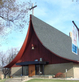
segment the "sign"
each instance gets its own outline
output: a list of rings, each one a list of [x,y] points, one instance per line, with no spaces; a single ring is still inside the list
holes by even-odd
[[[73,26],[72,33],[72,52],[76,54],[78,54],[77,43],[77,39],[78,41],[77,37],[78,39],[78,32],[76,28],[74,27]]]
[[[75,52],[73,53],[78,54],[78,52],[77,45],[76,47],[73,43],[72,46],[72,52]]]

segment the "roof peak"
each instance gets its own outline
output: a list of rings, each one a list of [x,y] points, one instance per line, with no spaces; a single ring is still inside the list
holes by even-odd
[[[51,25],[42,20],[35,16],[31,14],[30,15],[31,19],[30,17],[31,21],[33,17],[34,19],[34,17],[39,20],[43,22],[53,28],[60,32],[66,36],[70,38],[70,36],[69,36],[63,32],[59,30]]]
[[[74,55],[76,54],[72,53],[72,47],[71,46],[72,42],[70,37],[62,32],[58,30],[52,26],[48,24],[36,17],[32,15],[31,14],[32,19],[31,17],[33,28],[38,38],[41,42],[43,45],[44,46],[50,51],[54,53],[63,58],[76,61],[79,61],[79,55]]]

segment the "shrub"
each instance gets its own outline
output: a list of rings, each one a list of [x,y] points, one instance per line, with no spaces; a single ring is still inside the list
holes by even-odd
[[[65,74],[60,72],[56,74],[55,77],[56,78],[65,78]]]

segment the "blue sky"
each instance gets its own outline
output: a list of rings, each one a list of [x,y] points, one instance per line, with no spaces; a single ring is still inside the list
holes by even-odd
[[[36,5],[38,6],[34,9],[34,16],[35,16],[47,23],[59,30],[67,35],[69,35],[69,32],[72,31],[73,23],[72,25],[72,21],[73,19],[78,27],[79,27],[79,0],[75,1],[77,0],[30,0]],[[27,33],[28,25],[27,26],[26,24],[25,29],[23,29],[23,32],[19,33],[21,32],[16,32],[12,31],[6,38],[6,40],[2,40],[4,39],[0,37],[0,42],[1,40],[2,44],[0,47],[0,50],[5,50],[9,49],[13,47],[13,48],[17,47],[15,48],[20,48],[22,45],[24,40]]]

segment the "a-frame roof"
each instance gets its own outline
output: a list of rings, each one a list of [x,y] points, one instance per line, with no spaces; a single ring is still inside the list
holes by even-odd
[[[32,16],[32,21],[33,27],[38,38],[45,47],[50,51],[54,53],[60,57],[70,60],[79,62],[77,61],[79,61],[79,55],[77,55],[73,53],[72,52],[72,42],[70,36],[68,36],[58,30],[51,26],[39,19],[34,16]]]
[[[72,49],[71,44],[72,46],[71,42],[72,42],[70,37],[61,32],[48,24],[44,22],[36,17],[32,15],[30,16],[30,20],[28,32],[22,47],[21,49],[13,61],[6,66],[4,66],[9,68],[13,66],[21,57],[22,56],[26,46],[27,46],[27,43],[30,27],[31,29],[30,25],[32,21],[33,28],[35,33],[39,40],[45,48],[49,50],[51,52],[62,58],[75,62],[79,62],[79,55],[77,55],[73,53],[72,54]]]

